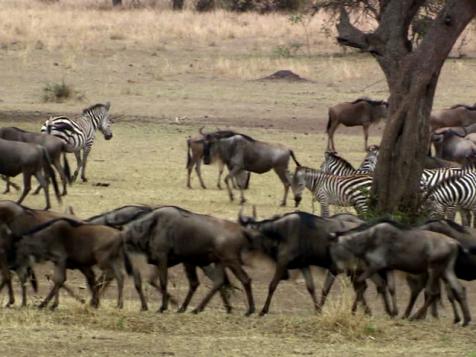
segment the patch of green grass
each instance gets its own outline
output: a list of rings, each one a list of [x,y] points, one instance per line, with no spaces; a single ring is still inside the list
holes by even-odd
[[[74,89],[63,81],[59,83],[47,83],[43,88],[43,102],[62,102],[66,100],[71,99],[74,94]]]

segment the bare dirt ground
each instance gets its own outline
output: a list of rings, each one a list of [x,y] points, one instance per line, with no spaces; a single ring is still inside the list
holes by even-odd
[[[98,135],[88,166],[89,182],[73,184],[62,206],[55,203],[54,209],[60,211],[71,204],[79,217],[87,217],[128,203],[173,204],[195,211],[235,220],[239,205],[228,201],[226,193],[215,188],[217,167],[202,168],[208,190],[199,189],[194,175],[192,191],[185,187],[185,139],[203,126],[209,130],[228,127],[244,131],[255,138],[289,145],[303,164],[314,167],[321,163],[326,141],[327,108],[335,103],[365,96],[384,99],[388,95],[382,75],[372,58],[356,53],[346,55],[320,32],[318,18],[309,27],[313,35],[311,56],[302,51],[285,59],[276,51],[304,38],[302,29],[291,25],[285,16],[232,15],[218,12],[201,16],[190,12],[178,13],[146,11],[100,11],[93,8],[50,6],[6,1],[0,5],[0,67],[0,124],[36,131],[49,115],[74,115],[92,103],[110,101],[114,138],[107,142]],[[345,278],[337,283],[322,314],[315,314],[305,287],[298,274],[290,281],[282,282],[275,295],[269,316],[244,318],[244,293],[238,289],[232,297],[234,313],[226,315],[217,296],[208,310],[197,316],[191,314],[155,313],[159,303],[157,291],[146,287],[151,310],[141,314],[133,285],[127,282],[125,310],[114,309],[115,287],[110,287],[99,311],[92,310],[62,294],[59,312],[38,311],[33,305],[43,298],[50,285],[44,274],[51,274],[51,266],[40,266],[39,271],[41,287],[38,296],[31,295],[29,308],[0,309],[0,354],[6,356],[127,355],[180,356],[338,356],[415,355],[476,356],[475,327],[461,328],[452,325],[450,308],[445,299],[440,321],[410,322],[385,318],[374,288],[370,287],[368,295],[374,316],[350,315],[351,291]],[[435,99],[436,110],[457,103],[473,104],[476,62],[472,57],[450,61],[445,64]],[[252,176],[246,211],[254,204],[262,218],[292,210],[292,199],[285,208],[278,207],[283,188],[273,173]],[[364,158],[361,128],[339,128],[336,137],[338,151],[356,165]],[[267,263],[252,260],[247,268],[253,279],[253,286],[258,308],[263,304],[273,267]],[[46,84],[64,81],[74,89],[75,96],[63,102],[43,102],[42,97]],[[255,81],[282,69],[290,69],[311,82]],[[187,286],[180,267],[171,269],[171,291],[179,300],[184,297]],[[74,271],[68,274],[68,282],[78,293],[87,298],[84,279]],[[402,312],[408,294],[403,279],[399,278],[398,301]],[[44,206],[42,195],[27,197],[25,204],[38,209]],[[465,282],[472,310],[476,304],[476,285]],[[383,123],[371,129],[371,143],[378,143]],[[196,304],[210,285],[202,278],[202,285],[192,303]],[[307,194],[300,208],[310,212],[312,202]],[[323,273],[314,271],[317,288],[322,287]],[[470,56],[476,46],[471,41],[467,46]],[[14,192],[3,198],[15,200],[18,194]],[[150,269],[142,262],[145,276]],[[108,183],[109,187],[99,187],[97,183]]]

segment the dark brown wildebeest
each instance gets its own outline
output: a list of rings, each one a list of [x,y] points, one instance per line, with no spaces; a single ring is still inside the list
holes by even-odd
[[[225,285],[225,268],[229,268],[242,284],[245,290],[248,302],[248,308],[246,315],[252,314],[255,310],[251,286],[251,280],[242,266],[241,254],[250,247],[250,241],[249,232],[236,223],[206,215],[196,214],[180,208],[171,206],[163,206],[126,225],[122,234],[127,249],[132,252],[138,252],[146,255],[148,262],[158,266],[160,286],[162,295],[162,304],[159,311],[163,313],[168,307],[168,297],[167,290],[168,268],[183,262],[189,285],[189,291],[179,311],[184,311],[191,300],[199,284],[196,267],[202,267],[215,263],[215,277],[213,287],[193,312],[197,313],[202,311],[216,292]]]
[[[41,224],[56,218],[64,217],[64,215],[55,212],[31,209],[11,201],[0,201],[0,225],[8,227],[9,234],[4,233],[0,242],[0,264],[2,271],[2,288],[5,284],[8,290],[9,298],[7,306],[13,305],[15,300],[12,287],[10,271],[11,268],[15,269],[17,265],[15,258],[15,243],[24,232],[28,231]],[[22,306],[26,306],[26,287],[24,281],[21,286],[22,290]],[[82,300],[65,284],[64,289],[77,300]],[[36,280],[32,269],[32,279]]]
[[[454,266],[461,246],[457,241],[443,234],[417,228],[405,228],[389,220],[376,223],[367,223],[346,232],[333,234],[336,243],[333,248],[338,265],[346,263],[344,256],[360,258],[365,264],[365,271],[356,279],[361,282],[377,273],[395,270],[400,270],[413,274],[428,274],[428,281],[426,287],[426,291],[428,298],[420,309],[410,319],[419,319],[424,317],[428,308],[437,298],[439,294],[439,280],[443,280],[461,307],[463,314],[463,325],[467,325],[471,319],[464,289],[459,282],[454,271]]]
[[[26,131],[15,127],[5,127],[0,129],[0,138],[6,140],[23,142],[37,144],[45,147],[47,151],[53,166],[55,167],[62,181],[63,187],[62,195],[67,195],[67,183],[71,183],[71,178],[69,164],[66,157],[66,152],[72,151],[67,144],[62,140],[54,136]],[[63,168],[60,162],[61,156],[63,154],[64,166]]]
[[[55,175],[51,166],[52,164],[47,151],[45,147],[39,145],[21,142],[12,141],[0,139],[0,174],[12,177],[16,176],[21,173],[23,174],[23,181],[24,185],[22,194],[17,202],[21,203],[31,189],[31,176],[34,175],[45,192],[46,205],[45,210],[51,207],[48,188],[49,182],[45,177],[43,173],[44,171],[51,179],[58,202],[61,202],[61,199]]]
[[[292,150],[280,144],[272,144],[256,140],[246,135],[230,131],[222,132],[218,135],[214,133],[206,134],[204,141],[204,164],[211,164],[211,155],[214,149],[219,157],[229,168],[229,173],[225,179],[230,200],[233,201],[234,197],[229,181],[236,177],[241,173],[245,171],[261,174],[270,171],[272,168],[276,173],[283,184],[284,188],[284,194],[281,205],[285,207],[290,184],[288,168],[290,158],[292,158],[298,167],[300,166]],[[243,190],[240,186],[240,204],[245,202]]]
[[[240,224],[256,232],[256,237],[253,238],[253,248],[259,250],[272,259],[276,264],[276,269],[273,278],[270,283],[266,301],[260,313],[261,316],[268,313],[272,297],[280,281],[286,276],[288,269],[299,269],[303,274],[308,292],[311,296],[315,309],[319,311],[325,303],[326,298],[339,271],[332,258],[330,252],[331,243],[330,233],[349,229],[360,225],[364,222],[357,217],[348,214],[338,215],[328,218],[321,217],[303,212],[294,212],[273,218],[260,221],[256,221],[254,217],[243,217],[240,211],[239,220]],[[310,269],[312,265],[321,267],[328,270],[322,293],[321,302],[317,301],[314,284]],[[371,313],[363,294],[367,286],[365,282],[354,282],[354,287],[357,294],[351,310],[356,312],[357,304],[361,301],[367,313]],[[387,312],[393,316],[395,309],[391,307],[387,297],[384,282],[379,282],[380,277],[376,276],[371,278],[378,283],[379,288],[378,292],[382,294]]]
[[[201,173],[201,164],[204,154],[203,152],[204,148],[204,138],[206,134],[204,134],[201,127],[199,131],[201,135],[187,139],[187,162],[186,166],[187,170],[187,187],[191,189],[191,174],[194,167],[202,188],[206,189]],[[217,187],[222,190],[221,179],[224,169],[225,164],[223,162],[216,153],[214,150],[211,154],[211,163],[215,162],[219,165],[219,170],[217,183]],[[247,170],[236,177],[237,184],[246,190],[249,185],[250,173]],[[234,188],[236,188],[234,179],[232,182]],[[214,133],[220,135],[221,130]]]
[[[388,104],[386,101],[378,101],[363,97],[351,102],[340,103],[329,108],[329,116],[327,126],[328,141],[327,150],[332,152],[336,151],[333,137],[336,130],[340,124],[347,126],[362,126],[364,131],[365,145],[363,150],[367,150],[368,144],[368,130],[371,125],[378,122],[387,116]]]
[[[107,225],[122,230],[125,225],[141,217],[146,214],[151,212],[158,207],[154,207],[143,205],[126,205],[86,219],[85,222],[90,223]],[[229,302],[227,289],[233,287],[230,282],[227,275],[225,273],[225,286],[220,291],[220,295],[224,304],[226,311],[230,313],[232,308]],[[206,276],[213,281],[216,275],[213,263],[212,265],[201,267]],[[157,282],[159,276],[159,272],[156,268],[149,280],[150,284],[161,293],[161,289]],[[135,274],[134,279],[135,284],[141,284],[140,270],[134,269],[133,273]],[[147,310],[147,305],[144,301],[142,304],[142,310]],[[169,294],[169,300],[175,304],[175,299]],[[136,285],[136,291],[142,291],[142,287]],[[184,312],[187,306],[183,306],[179,311]]]
[[[462,104],[458,104],[448,109],[445,109],[431,114],[430,119],[430,124],[432,131],[440,128],[447,127],[461,127],[470,125],[476,123],[476,104],[472,106]]]
[[[125,261],[127,269],[127,256],[124,251],[124,243],[117,229],[102,225],[88,224],[67,218],[58,218],[42,224],[23,234],[17,245],[16,261],[19,265],[18,272],[20,279],[24,282],[26,269],[32,257],[34,261],[39,262],[51,261],[55,267],[53,278],[54,285],[44,300],[40,303],[39,307],[43,308],[47,306],[53,297],[56,297],[51,309],[58,307],[58,293],[60,288],[64,286],[67,269],[78,269],[86,278],[91,295],[91,307],[99,307],[99,295],[93,266],[97,266],[106,274],[106,278],[113,276],[116,280],[118,289],[117,304],[118,309],[123,307],[123,292],[124,276],[122,271]],[[141,299],[144,299],[140,291]]]

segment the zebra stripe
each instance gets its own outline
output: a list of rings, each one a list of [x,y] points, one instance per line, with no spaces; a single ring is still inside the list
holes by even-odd
[[[339,176],[347,176],[365,174],[371,174],[374,172],[377,161],[378,155],[378,149],[369,152],[366,156],[358,169],[356,169],[346,160],[335,153],[331,152],[325,152],[325,161],[321,165],[320,169],[322,172]]]
[[[304,167],[298,167],[294,176],[293,183],[293,191],[295,196],[295,200],[299,201],[304,187],[308,188],[312,193],[314,198],[320,202],[321,208],[321,215],[325,217],[329,216],[329,205],[336,205],[344,207],[353,206],[359,214],[367,212],[368,208],[368,197],[372,183],[372,176],[368,175],[339,176],[323,173],[322,171]]]

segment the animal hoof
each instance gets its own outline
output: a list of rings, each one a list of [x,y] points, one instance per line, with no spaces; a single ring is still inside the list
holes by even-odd
[[[253,314],[254,312],[254,310],[249,310],[243,315],[246,317],[247,317]]]
[[[142,306],[141,307],[141,311],[148,311],[148,306],[144,305]]]
[[[460,318],[455,318],[453,322],[455,324],[457,324],[462,321],[461,320]]]
[[[183,313],[187,310],[186,309],[181,307],[181,309],[180,307],[177,311],[177,313]]]
[[[196,308],[197,309],[194,309],[190,312],[193,314],[197,314],[201,312],[201,310],[200,310]]]
[[[82,182],[88,182],[88,179],[84,177],[80,178],[82,179]]]

